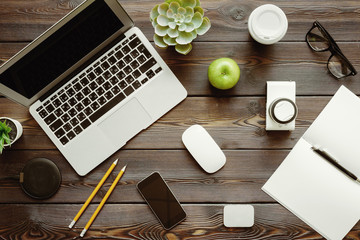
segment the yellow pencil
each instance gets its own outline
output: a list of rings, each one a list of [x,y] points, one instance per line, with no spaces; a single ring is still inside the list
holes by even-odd
[[[97,216],[103,206],[114,189],[125,171],[126,167],[126,164],[121,170],[114,181],[104,197],[95,211],[88,222],[83,230],[80,235],[80,237],[83,237],[88,229],[89,229],[91,225]]]
[[[72,228],[76,222],[80,217],[87,207],[96,194],[103,184],[115,167],[117,165],[118,159],[116,159],[112,164],[101,180],[88,198],[79,211],[69,226],[69,228]]]

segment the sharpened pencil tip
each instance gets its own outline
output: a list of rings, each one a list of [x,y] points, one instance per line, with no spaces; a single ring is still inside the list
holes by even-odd
[[[112,163],[116,165],[118,163],[118,159],[117,159]]]
[[[120,170],[124,172],[127,166],[126,164],[125,166]]]

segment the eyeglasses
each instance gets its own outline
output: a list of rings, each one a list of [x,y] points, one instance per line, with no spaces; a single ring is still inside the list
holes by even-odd
[[[335,41],[331,36],[319,22],[315,21],[312,27],[306,35],[306,41],[310,48],[315,51],[318,52],[330,51],[331,55],[328,60],[327,67],[331,74],[337,78],[342,78],[351,75],[355,75],[358,73],[350,62],[344,55]]]

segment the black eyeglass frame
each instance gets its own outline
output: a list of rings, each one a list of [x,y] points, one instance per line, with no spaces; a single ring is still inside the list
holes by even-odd
[[[341,78],[353,75],[353,76],[357,74],[356,70],[350,62],[345,56],[340,49],[340,48],[335,41],[322,25],[317,21],[316,20],[313,24],[312,28],[308,31],[305,37],[306,42],[311,49],[316,52],[321,52],[330,51],[331,53],[330,57],[328,58],[327,67],[330,73],[337,78],[339,78],[332,73],[329,68],[329,64],[330,60],[335,54],[337,55],[344,61],[351,72],[348,75],[340,77]],[[308,40],[308,36],[309,34],[314,28],[318,28],[319,30],[328,41],[329,43],[329,47],[325,49],[318,50],[312,47]]]

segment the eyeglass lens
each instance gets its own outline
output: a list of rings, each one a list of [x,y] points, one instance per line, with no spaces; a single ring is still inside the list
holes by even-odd
[[[318,27],[314,27],[307,35],[307,40],[312,49],[316,51],[323,51],[329,48],[329,40],[328,42],[326,35],[325,37],[321,31],[320,31]]]
[[[348,64],[344,62],[343,58],[337,54],[335,54],[331,56],[328,62],[328,68],[331,73],[336,77],[339,78],[347,76],[350,74],[351,74],[351,70],[349,69]]]

